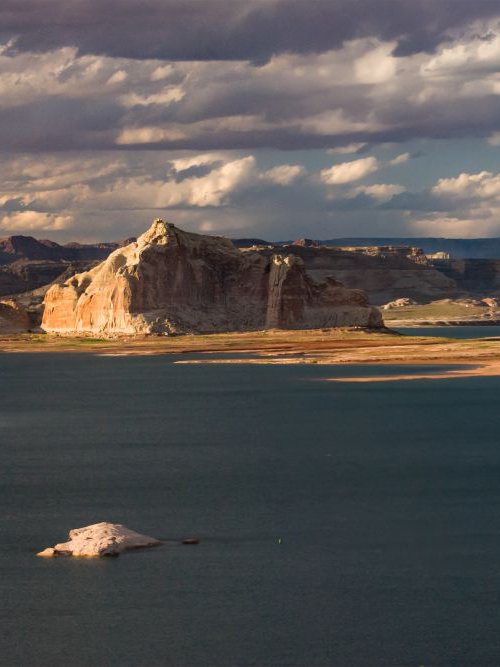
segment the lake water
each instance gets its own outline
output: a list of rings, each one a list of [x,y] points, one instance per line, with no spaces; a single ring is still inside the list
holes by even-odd
[[[0,355],[0,441],[2,526],[0,548],[0,664],[10,667],[108,666],[257,667],[495,666],[500,664],[500,462],[499,413],[500,377],[375,383],[327,383],[323,377],[401,373],[402,367],[174,365],[169,357],[123,358],[41,354],[37,355]],[[35,552],[64,539],[69,529],[104,520],[121,522],[141,532],[172,540],[195,534],[201,538],[199,546],[172,544],[107,560],[37,559]]]
[[[496,338],[500,337],[500,326],[494,325],[487,325],[483,326],[479,325],[465,326],[412,327],[400,328],[395,330],[405,335],[416,336],[431,336],[464,339],[483,338],[488,337]]]

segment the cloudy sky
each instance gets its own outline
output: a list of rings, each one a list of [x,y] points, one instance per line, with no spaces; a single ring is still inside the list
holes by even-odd
[[[496,0],[103,0],[1,0],[0,15],[0,234],[20,233],[60,240],[118,239],[141,232],[154,217],[162,217],[193,231],[279,239],[300,237],[327,238],[342,236],[500,236],[500,3]]]

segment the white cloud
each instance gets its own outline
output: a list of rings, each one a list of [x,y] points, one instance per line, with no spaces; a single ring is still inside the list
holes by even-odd
[[[224,204],[231,193],[255,181],[257,177],[256,162],[254,156],[249,156],[228,162],[211,170],[206,176],[188,178],[179,183],[168,182],[159,187],[156,199],[156,207],[167,207],[185,205],[201,207],[210,206],[220,206]]]
[[[147,95],[140,95],[134,92],[130,92],[120,97],[120,99],[123,105],[127,107],[140,106],[147,106],[157,104],[167,106],[172,103],[180,101],[185,96],[185,92],[180,86],[170,86],[161,91]]]
[[[265,172],[261,175],[261,179],[269,181],[278,185],[287,186],[297,180],[301,176],[307,172],[304,167],[300,165],[292,165],[286,164],[277,166]]]
[[[71,226],[73,221],[73,217],[69,215],[59,215],[34,211],[20,211],[22,212],[11,213],[0,218],[0,227],[9,232],[45,231],[64,230]]]
[[[174,66],[170,64],[165,65],[156,67],[150,75],[150,81],[158,81],[162,80],[171,76],[174,71]]]
[[[462,77],[467,73],[472,73],[476,75],[481,72],[493,72],[492,65],[500,66],[500,36],[497,32],[499,25],[492,24],[488,35],[484,39],[484,27],[479,24],[469,26],[469,31],[458,39],[440,49],[436,55],[426,60],[421,69],[424,76],[444,78],[458,72]]]
[[[365,194],[375,199],[380,202],[388,201],[398,194],[400,194],[406,190],[404,186],[393,184],[375,184],[367,186],[359,186],[353,189],[352,195]]]
[[[393,166],[401,164],[406,162],[411,158],[410,153],[406,152],[399,155],[389,161],[389,165]]]
[[[344,146],[340,146],[335,148],[327,149],[327,154],[350,154],[357,153],[362,149],[368,144],[361,142],[356,143],[351,143]]]
[[[192,155],[187,157],[178,158],[170,160],[170,164],[178,171],[186,170],[192,167],[206,166],[220,162],[228,161],[228,156],[224,153],[218,153],[214,152],[212,153],[208,153]]]
[[[496,235],[500,234],[500,173],[496,174],[488,171],[483,171],[475,173],[462,173],[455,177],[442,178],[430,189],[430,194],[438,203],[435,210],[423,216],[409,213],[413,219],[411,224],[416,233],[460,237],[466,237]],[[444,206],[449,210],[443,211]]]
[[[302,131],[320,135],[335,135],[339,136],[359,132],[374,132],[383,129],[383,124],[376,122],[371,116],[364,119],[356,119],[347,115],[342,109],[324,111],[304,118],[297,121]]]
[[[432,189],[433,194],[439,197],[443,196],[458,199],[469,199],[474,198],[483,200],[500,197],[500,174],[494,174],[487,171],[483,171],[475,174],[463,173],[457,177],[440,179]]]
[[[118,70],[112,74],[109,78],[106,83],[109,85],[117,84],[122,83],[126,80],[128,76],[126,71],[121,69],[122,70]]]
[[[392,79],[396,73],[396,64],[399,60],[391,55],[396,46],[396,42],[385,42],[376,44],[376,46],[355,60],[354,65],[354,70],[357,81],[362,84],[380,84]]]
[[[42,122],[58,109],[68,126],[57,138],[64,143],[91,148],[138,147],[142,144],[184,142],[184,148],[216,146],[247,150],[250,145],[282,148],[291,142],[303,148],[338,143],[344,136],[349,145],[331,150],[336,154],[355,152],[368,143],[431,136],[488,133],[492,144],[499,145],[495,134],[499,111],[494,97],[500,95],[500,34],[494,21],[488,27],[470,26],[433,53],[393,57],[394,42],[371,38],[351,39],[338,48],[320,53],[280,53],[261,66],[249,61],[184,61],[161,63],[157,60],[138,60],[79,54],[75,48],[62,48],[46,53],[0,51],[0,109],[45,104],[49,107],[32,111]],[[10,139],[21,123],[14,114],[2,119],[0,142],[11,139],[13,146],[39,150],[42,142],[49,151],[55,140],[48,130],[31,121],[24,124],[21,136]],[[449,104],[459,96],[464,104]],[[318,137],[325,137],[325,141],[318,145]]]
[[[375,157],[371,156],[356,160],[335,165],[327,169],[323,169],[320,173],[320,178],[322,182],[328,185],[339,185],[348,183],[359,180],[376,171],[380,168],[380,163]]]
[[[143,144],[148,144],[157,143],[165,141],[180,141],[187,138],[187,135],[182,131],[176,128],[162,128],[152,127],[124,128],[119,134],[116,139],[116,144],[121,146]]]
[[[414,220],[410,223],[410,227],[416,235],[427,236],[455,238],[469,238],[493,236],[498,235],[499,229],[498,221],[500,216],[500,208],[497,208],[489,218],[485,219],[469,217],[462,218],[451,216],[435,214],[428,217]]]

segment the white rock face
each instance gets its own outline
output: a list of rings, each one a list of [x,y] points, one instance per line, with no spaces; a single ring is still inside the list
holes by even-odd
[[[379,310],[370,306],[364,292],[347,288],[334,280],[327,278],[318,283],[307,274],[302,260],[294,255],[243,253],[227,239],[184,232],[173,225],[157,219],[147,231],[134,242],[115,251],[103,262],[89,271],[74,276],[62,284],[54,284],[46,293],[42,329],[51,333],[112,335],[207,333],[234,331],[249,331],[273,328],[298,329],[341,327],[358,327],[379,328],[384,325]]]
[[[413,305],[417,305],[416,301],[410,298],[404,297],[405,298],[400,298],[390,302],[384,305],[383,308],[385,310],[390,310],[394,309]]]
[[[53,547],[45,549],[36,555],[44,557],[66,556],[83,557],[93,557],[116,556],[127,550],[157,546],[163,543],[158,539],[140,534],[127,528],[121,524],[102,522],[69,531],[69,542],[57,544]]]

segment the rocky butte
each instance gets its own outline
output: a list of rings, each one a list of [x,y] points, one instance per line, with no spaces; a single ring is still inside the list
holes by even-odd
[[[369,304],[365,291],[349,289],[329,276],[318,282],[307,273],[302,259],[293,254],[242,252],[228,239],[185,232],[161,220],[155,220],[150,229],[135,241],[114,251],[99,265],[50,288],[46,295],[42,327],[45,331],[69,334],[148,334],[201,333],[278,328],[295,329],[330,327],[356,327],[378,328],[384,326],[380,312]]]

